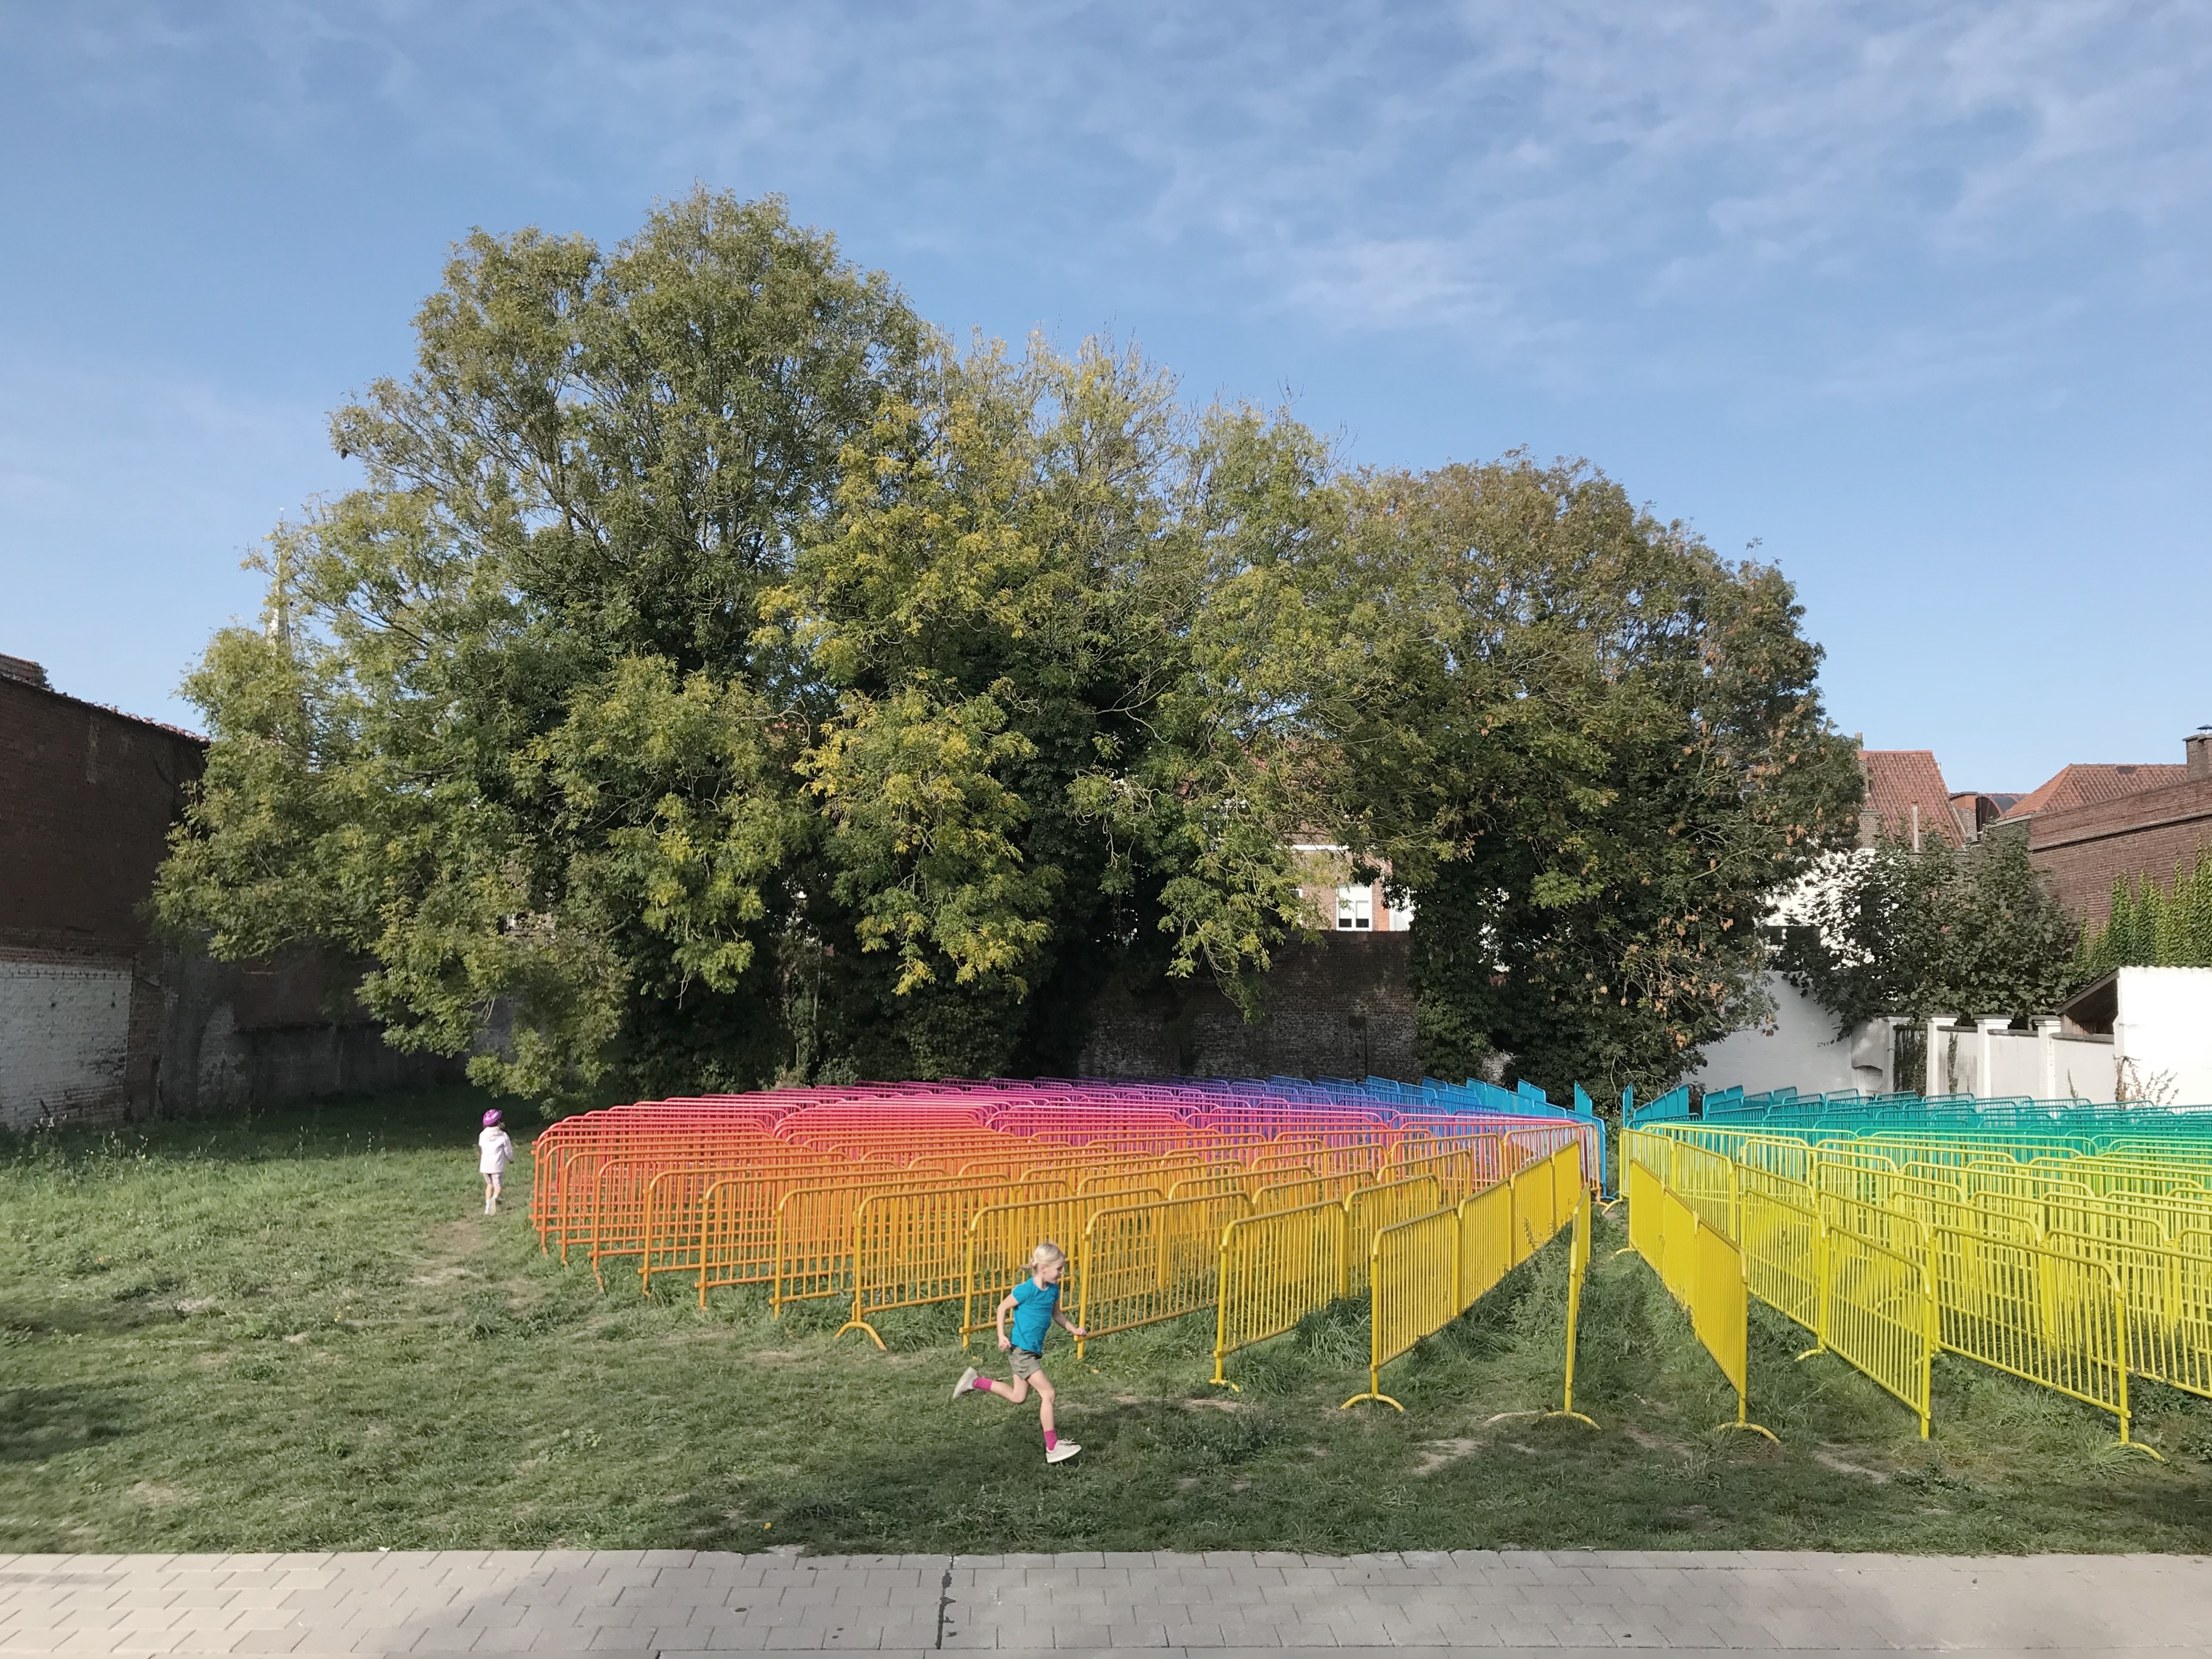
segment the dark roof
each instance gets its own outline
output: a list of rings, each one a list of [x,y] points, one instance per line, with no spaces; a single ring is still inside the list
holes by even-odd
[[[1960,839],[1942,771],[1931,750],[1861,750],[1860,759],[1866,782],[1865,812],[1875,817],[1875,835],[1899,841],[1910,841],[1914,825],[1914,807],[1917,807],[1918,827],[1923,844],[1931,837],[1955,846]]]
[[[2006,814],[2007,821],[2015,821],[2042,812],[2060,811],[2116,799],[2146,790],[2185,781],[2189,772],[2185,763],[2075,763],[2066,766],[2039,788],[2017,801]]]
[[[210,741],[205,735],[145,717],[131,714],[111,706],[70,696],[58,690],[44,680],[42,670],[40,678],[35,680],[18,674],[0,674],[0,687],[62,702],[141,726],[152,728],[204,748]]]
[[[2118,970],[2112,970],[2095,980],[2061,1004],[2057,1012],[2082,1032],[2093,1034],[2111,1034],[2117,1018]]]

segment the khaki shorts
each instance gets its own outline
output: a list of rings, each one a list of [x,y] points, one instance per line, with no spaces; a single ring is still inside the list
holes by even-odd
[[[1042,1355],[1015,1346],[1009,1351],[1011,1371],[1015,1377],[1024,1377],[1042,1373]]]

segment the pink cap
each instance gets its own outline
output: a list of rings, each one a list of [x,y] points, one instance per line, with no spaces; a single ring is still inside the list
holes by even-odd
[[[496,1109],[485,1111],[482,1121],[483,1125],[488,1127],[499,1124],[501,1120],[501,1113]]]

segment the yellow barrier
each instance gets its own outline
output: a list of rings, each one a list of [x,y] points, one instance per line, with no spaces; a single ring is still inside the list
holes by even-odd
[[[1265,1213],[1303,1208],[1325,1202],[1335,1201],[1339,1196],[1329,1192],[1329,1182],[1318,1176],[1293,1180],[1274,1181],[1255,1187],[1249,1194],[1255,1213]]]
[[[1578,1146],[1563,1146],[1539,1162],[1525,1166],[1506,1184],[1511,1194],[1510,1237],[1515,1263],[1528,1259],[1573,1219],[1581,1194],[1587,1189],[1582,1170]]]
[[[1577,1248],[1587,1257],[1589,1188],[1583,1180],[1579,1144],[1568,1144],[1506,1181],[1449,1206],[1377,1228],[1368,1249],[1370,1291],[1370,1388],[1345,1404],[1371,1399],[1397,1406],[1380,1388],[1380,1369],[1413,1343],[1460,1315],[1565,1225],[1580,1224]],[[1571,1249],[1571,1321],[1578,1316],[1579,1279]],[[1361,1233],[1355,1219],[1351,1237],[1352,1255],[1358,1255]]]
[[[662,1172],[648,1183],[640,1271],[641,1293],[650,1295],[652,1276],[657,1273],[688,1272],[696,1278],[702,1268],[708,1194],[720,1182],[744,1177],[740,1169],[697,1166]]]
[[[1822,1241],[1822,1288],[1819,1330],[1823,1344],[1914,1412],[1923,1439],[1929,1434],[1931,1364],[1936,1339],[1934,1308],[1922,1257],[1899,1252],[1847,1231],[1831,1230]]]
[[[1253,1184],[1253,1178],[1241,1171],[1229,1174],[1212,1174],[1177,1179],[1168,1188],[1165,1196],[1170,1199],[1249,1194]]]
[[[854,1301],[851,1316],[836,1334],[857,1329],[883,1348],[884,1345],[871,1318],[890,1310],[960,1299],[968,1292],[969,1222],[978,1212],[1009,1199],[1019,1201],[1066,1196],[1065,1186],[1055,1181],[1012,1185],[995,1179],[974,1182],[868,1194],[855,1207],[853,1227]]]
[[[2124,1443],[2133,1444],[2124,1383],[2130,1371],[2212,1396],[2212,1228],[2196,1255],[2166,1242],[2176,1220],[2195,1214],[2194,1173],[2029,1147],[2016,1159],[2000,1150],[1864,1139],[1849,1146],[1821,1145],[1808,1155],[1818,1202],[1812,1211],[1774,1197],[1775,1176],[1739,1165],[1737,1225],[1747,1290],[1814,1332],[1814,1338],[1913,1410],[1923,1436],[1930,1431],[1929,1359],[1939,1347],[1983,1362],[2114,1414]],[[1666,1146],[1672,1136],[1635,1131],[1624,1139],[1632,1241],[1679,1295],[1683,1206],[1662,1188],[1666,1172],[1730,1143],[1731,1132],[1702,1129],[1693,1145]],[[1634,1198],[1644,1195],[1646,1217],[1639,1221]]]
[[[709,1289],[770,1281],[775,1274],[776,1207],[788,1184],[775,1179],[739,1176],[714,1180],[701,1197],[697,1249],[699,1304],[704,1310]]]
[[[1742,1241],[1747,1292],[1783,1313],[1814,1334],[1816,1346],[1826,1345],[1821,1316],[1822,1286],[1820,1217],[1813,1210],[1755,1189],[1746,1189],[1741,1196]]]
[[[1774,1440],[1771,1431],[1747,1419],[1747,1299],[1740,1252],[1726,1237],[1698,1219],[1692,1224],[1692,1257],[1689,1274],[1692,1288],[1689,1305],[1693,1329],[1735,1389],[1739,1407],[1734,1423],[1720,1425],[1747,1430]]]
[[[1677,1300],[1687,1307],[1695,1293],[1696,1238],[1699,1224],[1698,1214],[1669,1189],[1662,1189],[1659,1200],[1660,1255],[1654,1264],[1662,1282]]]
[[[1739,1216],[1744,1199],[1755,1192],[1771,1199],[1808,1211],[1817,1211],[1817,1192],[1811,1183],[1756,1166],[1739,1165],[1737,1172]]]
[[[1079,1355],[1091,1338],[1197,1311],[1218,1300],[1220,1241],[1226,1224],[1249,1212],[1249,1201],[1241,1193],[1121,1206],[1098,1210],[1086,1224],[1082,1248],[1079,1322],[1089,1334],[1077,1344]]]
[[[1347,1279],[1348,1217],[1342,1203],[1322,1201],[1297,1208],[1268,1212],[1232,1220],[1223,1229],[1218,1274],[1217,1327],[1212,1383],[1236,1388],[1223,1371],[1227,1354],[1292,1329],[1300,1320],[1341,1297]]]
[[[2172,1244],[2145,1244],[2105,1237],[2057,1231],[2046,1241],[2052,1249],[2100,1262],[2112,1273],[2119,1288],[2125,1317],[2128,1370],[2191,1393],[2212,1398],[2212,1234],[2185,1232]]]
[[[1825,1191],[1819,1199],[1821,1224],[1829,1230],[1847,1231],[1916,1260],[1925,1255],[1928,1231],[1914,1215]]]
[[[1575,1212],[1573,1238],[1571,1244],[1569,1290],[1565,1346],[1562,1403],[1559,1411],[1549,1415],[1566,1417],[1596,1428],[1595,1421],[1574,1408],[1573,1395],[1580,1304],[1592,1247],[1592,1196],[1588,1186],[1580,1186]]]
[[[1399,1148],[1399,1155],[1389,1173],[1393,1181],[1426,1175],[1437,1177],[1444,1205],[1453,1205],[1476,1192],[1486,1189],[1505,1177],[1508,1142],[1498,1135],[1483,1135],[1446,1143],[1410,1141]]]
[[[1771,1431],[1747,1419],[1747,1297],[1743,1256],[1733,1243],[1659,1182],[1658,1175],[1640,1164],[1630,1164],[1631,1243],[1655,1270],[1671,1294],[1686,1309],[1695,1334],[1736,1393],[1738,1410],[1734,1423],[1720,1425],[1746,1430],[1774,1440]],[[1639,1199],[1657,1215],[1640,1221],[1636,1211]]]
[[[1954,1229],[1939,1227],[1931,1237],[1930,1250],[1941,1346],[2114,1414],[2122,1443],[2130,1443],[2125,1317],[2113,1271],[2102,1262],[2031,1244],[1992,1239]]]
[[[1462,1313],[1503,1279],[1520,1258],[1516,1252],[1512,1183],[1504,1182],[1464,1200],[1459,1207],[1460,1263],[1458,1271],[1459,1309]]]
[[[1388,1404],[1402,1413],[1402,1404],[1380,1390],[1380,1368],[1450,1322],[1460,1311],[1455,1279],[1459,1253],[1456,1211],[1446,1208],[1383,1227],[1375,1233],[1369,1254],[1370,1356],[1369,1389],[1344,1401],[1344,1409],[1367,1399]]]
[[[1373,1237],[1383,1228],[1439,1208],[1442,1202],[1441,1185],[1433,1176],[1424,1176],[1355,1189],[1345,1200],[1350,1233],[1349,1253],[1350,1277],[1346,1293],[1355,1295],[1367,1290],[1366,1279]]]
[[[1196,1163],[1161,1164],[1140,1166],[1133,1165],[1085,1176],[1079,1180],[1074,1189],[1077,1195],[1091,1196],[1164,1189],[1176,1180],[1211,1173]]]
[[[1625,1159],[1622,1194],[1626,1201],[1629,1248],[1656,1269],[1663,1255],[1663,1239],[1661,1229],[1661,1184],[1657,1173],[1642,1162]],[[1632,1144],[1642,1138],[1632,1134],[1624,1138]]]
[[[2058,1197],[2045,1200],[2045,1218],[2047,1231],[2154,1249],[2165,1245],[2170,1234],[2171,1212],[2163,1199],[2140,1205],[2127,1199],[2107,1195],[2081,1200]]]
[[[977,1211],[969,1222],[961,1331],[964,1348],[975,1333],[994,1328],[997,1304],[1030,1273],[1036,1244],[1047,1239],[1059,1244],[1066,1255],[1067,1269],[1061,1284],[1063,1304],[1079,1305],[1083,1238],[1090,1219],[1099,1209],[1127,1203],[1158,1201],[1163,1195],[1158,1190],[992,1204]]]
[[[854,1182],[822,1187],[793,1188],[783,1194],[776,1205],[770,1306],[776,1317],[788,1303],[850,1293],[852,1284],[854,1213],[864,1194],[878,1189]]]

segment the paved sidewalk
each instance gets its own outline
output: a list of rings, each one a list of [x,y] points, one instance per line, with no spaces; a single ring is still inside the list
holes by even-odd
[[[2130,1556],[1969,1559],[1749,1553],[1442,1553],[1333,1558],[1245,1553],[800,1558],[787,1553],[552,1552],[205,1556],[0,1556],[0,1654],[582,1654],[632,1656],[808,1650],[1192,1654],[1225,1659],[1290,1648],[1569,1656],[1630,1647],[1721,1652],[1893,1653],[1901,1650],[2066,1656],[2134,1651],[2212,1654],[2212,1562],[2202,1558]]]

